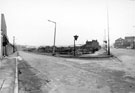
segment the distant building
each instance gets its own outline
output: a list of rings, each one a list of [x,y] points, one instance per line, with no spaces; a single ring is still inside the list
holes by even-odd
[[[119,38],[115,40],[114,47],[117,48],[135,48],[135,36],[127,36],[129,37],[125,37],[125,39]]]
[[[132,43],[134,41],[135,37],[135,36],[127,36],[129,37],[125,37],[125,40],[128,42]]]
[[[93,41],[86,41],[86,45],[85,43],[82,47],[81,45],[81,49],[85,50],[83,51],[86,52],[90,52],[94,53],[94,52],[99,50],[101,47],[99,44],[100,43],[96,40],[91,40]]]
[[[124,48],[125,39],[119,38],[115,40],[114,48],[115,47],[116,48]]]
[[[131,48],[135,48],[135,36],[127,36],[129,37],[125,37],[125,39],[127,42],[128,43],[129,43]]]

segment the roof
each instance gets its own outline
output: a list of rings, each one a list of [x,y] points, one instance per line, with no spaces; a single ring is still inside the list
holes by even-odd
[[[120,37],[121,38],[119,38],[114,41],[124,40],[124,39]]]
[[[129,36],[125,37],[125,39],[134,39],[135,37],[135,36]]]

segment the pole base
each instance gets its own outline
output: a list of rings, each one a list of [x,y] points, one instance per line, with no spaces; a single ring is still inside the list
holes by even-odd
[[[52,56],[55,56],[57,54],[53,53],[52,52]]]

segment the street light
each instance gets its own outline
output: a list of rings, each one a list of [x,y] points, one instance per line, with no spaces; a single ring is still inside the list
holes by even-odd
[[[108,35],[108,55],[110,55],[110,38],[109,25],[109,16],[108,5],[108,1],[107,3],[107,23]]]
[[[75,42],[78,38],[80,36],[75,35],[74,38],[74,56],[76,56],[75,51],[76,50],[75,47]]]
[[[53,50],[52,54],[54,57],[55,53],[55,45],[56,33],[56,22],[49,20],[47,21],[51,22],[55,24],[54,33],[54,39]]]

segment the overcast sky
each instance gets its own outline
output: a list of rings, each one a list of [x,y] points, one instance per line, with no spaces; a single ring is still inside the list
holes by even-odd
[[[8,36],[11,43],[14,35],[16,38],[16,43],[18,44],[29,45],[37,45],[35,46],[44,45],[53,45],[54,29],[54,24],[50,22],[47,21],[48,19],[57,22],[57,26],[56,45],[73,45],[73,36],[77,34],[79,37],[76,43],[79,44],[83,44],[88,40],[96,39],[102,44],[104,37],[105,39],[104,35],[105,29],[107,32],[107,0],[0,0],[0,13],[4,13],[6,19],[7,29]],[[120,37],[124,38],[126,36],[135,36],[135,28],[132,26],[135,26],[135,1],[131,0],[108,0],[109,19],[110,31],[110,37],[111,43],[114,43],[114,40]]]

